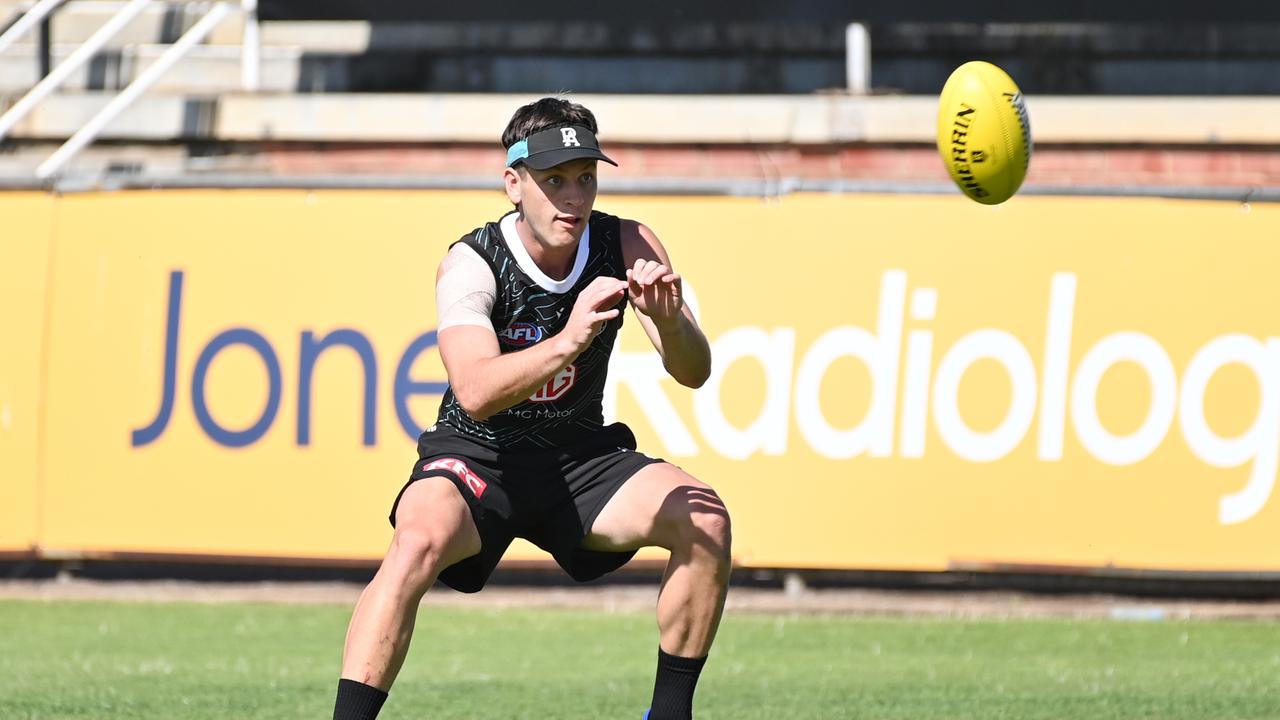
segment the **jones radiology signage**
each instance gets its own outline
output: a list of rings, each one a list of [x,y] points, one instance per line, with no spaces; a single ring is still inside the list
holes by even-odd
[[[706,385],[694,393],[695,426],[710,452],[742,461],[755,454],[786,455],[791,421],[809,448],[823,458],[840,461],[861,456],[919,458],[926,453],[926,425],[930,421],[949,452],[975,464],[999,461],[1024,442],[1038,418],[1037,457],[1044,462],[1061,461],[1068,419],[1077,440],[1097,461],[1116,466],[1132,465],[1149,457],[1166,440],[1174,425],[1194,455],[1211,468],[1249,467],[1248,483],[1239,491],[1223,496],[1217,513],[1222,523],[1239,523],[1255,515],[1271,497],[1280,453],[1280,340],[1232,333],[1207,338],[1180,374],[1160,340],[1136,330],[1120,328],[1091,344],[1073,368],[1070,361],[1078,279],[1074,273],[1055,273],[1050,284],[1045,346],[1034,350],[1012,333],[996,327],[978,327],[944,348],[935,348],[934,333],[926,327],[905,332],[909,274],[891,269],[882,276],[875,329],[849,324],[829,328],[807,347],[797,348],[795,328],[731,327],[711,339],[716,368]],[[136,448],[160,440],[175,408],[179,352],[191,352],[197,358],[191,378],[184,378],[195,419],[210,440],[226,447],[244,447],[260,440],[277,420],[284,380],[278,350],[265,335],[248,326],[229,326],[191,349],[181,346],[183,270],[170,274],[162,372],[155,418],[130,433]],[[310,329],[297,332],[296,443],[310,444],[314,368],[321,354],[343,348],[359,356],[363,376],[342,379],[341,387],[360,390],[364,408],[361,437],[364,446],[376,445],[379,356],[365,331],[342,327],[319,335]],[[612,417],[620,384],[631,391],[669,455],[697,456],[702,448],[670,402],[659,357],[648,351],[617,353],[605,399]],[[208,370],[222,351],[238,345],[255,352],[268,378],[260,416],[247,428],[228,428],[217,420],[209,399],[218,393],[208,386]],[[1215,433],[1205,417],[1205,399],[1211,377],[1232,363],[1245,367],[1255,376],[1259,392],[1257,415],[1246,431],[1230,438]],[[1144,419],[1135,431],[1121,435],[1108,430],[1098,417],[1097,394],[1104,375],[1118,363],[1133,363],[1144,373],[1152,391]],[[976,430],[967,425],[960,408],[960,384],[967,371],[981,360],[995,361],[1006,373],[1013,392],[1002,421],[992,430]],[[871,379],[871,403],[863,419],[849,428],[835,427],[820,407],[824,376],[836,360],[849,357],[864,363]],[[409,375],[417,356],[435,349],[436,334],[427,330],[396,354],[391,396],[401,432],[415,439],[425,425],[409,413],[408,400],[411,395],[441,395],[445,382],[415,380]],[[722,382],[733,364],[751,359],[765,369],[765,400],[758,416],[743,428],[731,423],[724,412]],[[941,298],[933,287],[911,289],[909,317],[918,323],[933,321]]]
[[[1025,198],[991,209],[957,198],[798,195],[767,203],[747,198],[601,198],[602,209],[646,221],[666,242],[713,348],[713,376],[696,392],[670,381],[637,323],[628,319],[613,358],[604,412],[633,426],[643,449],[714,483],[734,509],[737,560],[746,566],[940,569],[968,561],[1223,570],[1280,569],[1280,554],[1271,549],[1280,508],[1273,500],[1280,444],[1280,291],[1270,276],[1280,262],[1280,208],[1180,201]],[[60,549],[370,559],[386,549],[386,507],[409,470],[418,433],[433,422],[446,377],[435,345],[434,267],[452,239],[504,207],[493,192],[192,192],[76,195],[58,199],[58,221],[50,257],[45,394],[39,408],[45,440],[36,456],[39,545]],[[511,337],[538,343],[538,328],[510,328]]]

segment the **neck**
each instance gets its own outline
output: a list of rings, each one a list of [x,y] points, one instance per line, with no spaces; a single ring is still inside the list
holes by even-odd
[[[531,258],[541,271],[551,278],[561,280],[569,275],[577,256],[579,241],[565,247],[552,247],[538,239],[522,213],[517,216],[515,225],[519,239]]]

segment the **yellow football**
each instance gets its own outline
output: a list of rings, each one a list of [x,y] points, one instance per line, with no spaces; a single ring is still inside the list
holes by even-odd
[[[941,93],[937,121],[937,148],[954,182],[968,197],[983,204],[994,205],[1009,199],[1020,187],[1026,175],[1033,148],[1028,115],[1022,94],[1010,76],[997,66],[983,61],[971,61],[960,66],[948,78]]]

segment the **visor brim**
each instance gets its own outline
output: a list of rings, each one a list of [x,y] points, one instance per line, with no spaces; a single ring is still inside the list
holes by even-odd
[[[617,167],[617,163],[597,149],[572,147],[573,148],[559,148],[538,153],[523,158],[518,162],[525,164],[529,167],[538,170],[546,170],[564,163],[581,159],[594,159],[606,162]]]

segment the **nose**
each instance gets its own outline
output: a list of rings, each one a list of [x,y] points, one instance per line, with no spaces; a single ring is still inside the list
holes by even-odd
[[[571,207],[577,207],[583,204],[584,190],[576,184],[570,184],[563,196],[564,202]]]

